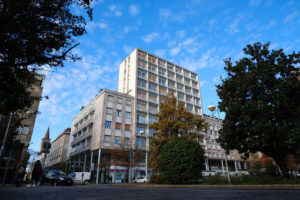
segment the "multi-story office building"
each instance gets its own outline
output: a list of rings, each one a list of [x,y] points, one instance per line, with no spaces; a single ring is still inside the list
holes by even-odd
[[[214,117],[209,117],[211,116],[204,115],[204,119],[208,124],[208,126],[205,132],[204,141],[205,151],[206,163],[205,161],[206,171],[213,171],[221,173],[225,173],[223,172],[228,170],[226,170],[225,161],[225,157],[226,155],[229,171],[233,172],[235,171],[246,170],[244,169],[248,167],[244,161],[236,150],[232,150],[228,153],[230,154],[225,154],[225,152],[223,148],[218,144],[216,140],[218,139],[219,135],[219,130],[221,129],[222,125],[222,121]]]
[[[73,118],[69,143],[68,154],[68,159],[71,163],[73,170],[86,171],[95,171],[96,175],[96,182],[100,181],[104,182],[104,174],[100,172],[99,163],[100,165],[101,156],[106,152],[114,149],[127,148],[132,148],[135,142],[133,135],[134,126],[133,119],[135,119],[135,114],[133,108],[134,99],[132,96],[106,89],[104,89],[97,95]],[[113,176],[113,181],[117,182],[122,180],[116,180],[116,176]],[[119,175],[118,178],[122,178]]]
[[[119,79],[118,92],[127,93],[135,97],[134,104],[134,108],[136,113],[136,117],[134,120],[135,125],[136,149],[145,149],[145,137],[139,134],[142,130],[147,134],[152,135],[152,130],[148,128],[148,125],[156,120],[156,114],[159,110],[159,102],[163,100],[168,95],[174,94],[177,98],[179,102],[181,102],[186,106],[187,110],[197,115],[202,115],[202,109],[200,91],[198,75],[191,71],[164,59],[160,58],[140,49],[136,49],[119,65]]]
[[[51,146],[49,154],[47,156],[45,167],[53,167],[55,168],[58,164],[63,163],[65,163],[67,159],[67,153],[68,149],[69,139],[71,128],[66,128],[63,132],[58,135],[51,143]]]

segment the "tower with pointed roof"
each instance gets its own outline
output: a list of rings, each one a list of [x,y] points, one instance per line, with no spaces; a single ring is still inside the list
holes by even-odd
[[[50,133],[49,128],[49,126],[45,134],[45,135],[42,139],[40,150],[40,154],[42,154],[43,146],[45,142],[49,142],[50,144],[50,140],[49,133],[50,135],[49,131]]]

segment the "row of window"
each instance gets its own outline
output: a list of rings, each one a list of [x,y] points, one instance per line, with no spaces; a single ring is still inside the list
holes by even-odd
[[[184,71],[184,75],[188,77],[190,77],[190,75],[192,79],[196,79],[196,74],[195,74],[191,72],[191,76],[190,73],[190,72],[177,66],[172,65],[174,64],[167,63],[167,69],[171,71],[173,71],[175,66],[175,71],[178,73],[182,73],[182,71]],[[157,64],[161,66],[165,67],[166,63],[166,62],[156,58],[157,57],[155,57],[148,55],[148,61],[151,62],[150,64],[149,62],[149,66],[156,66],[151,64],[152,63],[155,63],[156,65],[156,61],[157,59]],[[147,59],[146,58],[147,54],[139,51],[138,53],[138,57],[142,59],[144,59],[142,60],[138,59],[138,65],[144,67],[146,67],[146,63],[148,62],[142,61]]]
[[[146,74],[147,73],[139,70],[138,73],[138,77],[144,78],[145,79],[147,78]],[[148,78],[151,80],[156,82],[157,78],[156,75],[153,75],[149,73]],[[191,83],[189,79],[184,78],[184,83],[187,85],[191,85]],[[181,82],[183,81],[183,77],[181,76],[176,76],[176,80]],[[196,81],[192,81],[192,83],[193,87],[197,87],[197,85],[198,85]],[[169,74],[168,78],[174,79],[174,74]],[[165,84],[166,79],[160,78],[158,79],[164,81],[159,83],[164,84]],[[164,72],[160,71],[159,70],[159,74],[164,76],[165,74]]]
[[[108,95],[108,102],[112,102],[113,103],[114,96],[110,95]],[[122,104],[123,100],[123,98],[119,97],[117,97],[117,102],[118,104]],[[127,99],[126,100],[126,106],[129,106],[130,108],[131,104],[131,100]]]
[[[113,111],[113,109],[111,108],[106,108],[106,114],[108,115],[112,115]],[[122,110],[118,110],[117,108],[116,112],[116,116],[118,117],[122,117]],[[131,119],[131,112],[125,112],[125,118],[130,119]]]
[[[111,129],[112,125],[112,122],[110,121],[105,121],[105,128]],[[115,129],[120,130],[122,125],[121,123],[115,123]],[[125,131],[130,131],[130,125],[126,124],[125,125]]]
[[[111,136],[109,136],[105,135],[104,138],[104,144],[106,145],[110,145],[111,140]],[[115,137],[114,138],[114,143],[117,147],[118,146],[121,144],[121,137],[117,136]],[[126,147],[129,147],[130,145],[130,139],[128,138],[124,138],[124,143]]]

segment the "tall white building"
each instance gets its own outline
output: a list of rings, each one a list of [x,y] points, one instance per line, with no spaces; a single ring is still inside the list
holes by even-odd
[[[136,149],[145,149],[145,137],[140,135],[140,131],[144,131],[145,133],[151,135],[153,131],[147,127],[149,124],[156,120],[155,115],[159,109],[159,102],[163,100],[168,95],[174,94],[176,98],[186,106],[187,110],[197,115],[203,116],[198,74],[195,73],[189,70],[164,59],[153,55],[143,50],[137,48],[119,65],[119,79],[118,92],[127,93],[135,97],[134,104],[134,108],[136,113],[136,117],[134,120],[135,125]]]

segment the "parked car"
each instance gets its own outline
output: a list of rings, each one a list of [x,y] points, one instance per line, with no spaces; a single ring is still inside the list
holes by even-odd
[[[203,177],[208,176],[214,176],[217,174],[213,171],[202,171],[202,175]]]
[[[88,184],[90,181],[91,173],[89,172],[73,172],[68,176],[72,177],[73,180],[75,184]]]
[[[137,183],[144,183],[148,182],[147,178],[145,177],[140,177],[136,179],[132,182]]]
[[[73,181],[71,177],[67,176],[64,172],[57,170],[50,170],[43,173],[42,180],[41,179],[42,184],[50,184],[55,186],[60,185],[73,185]]]

